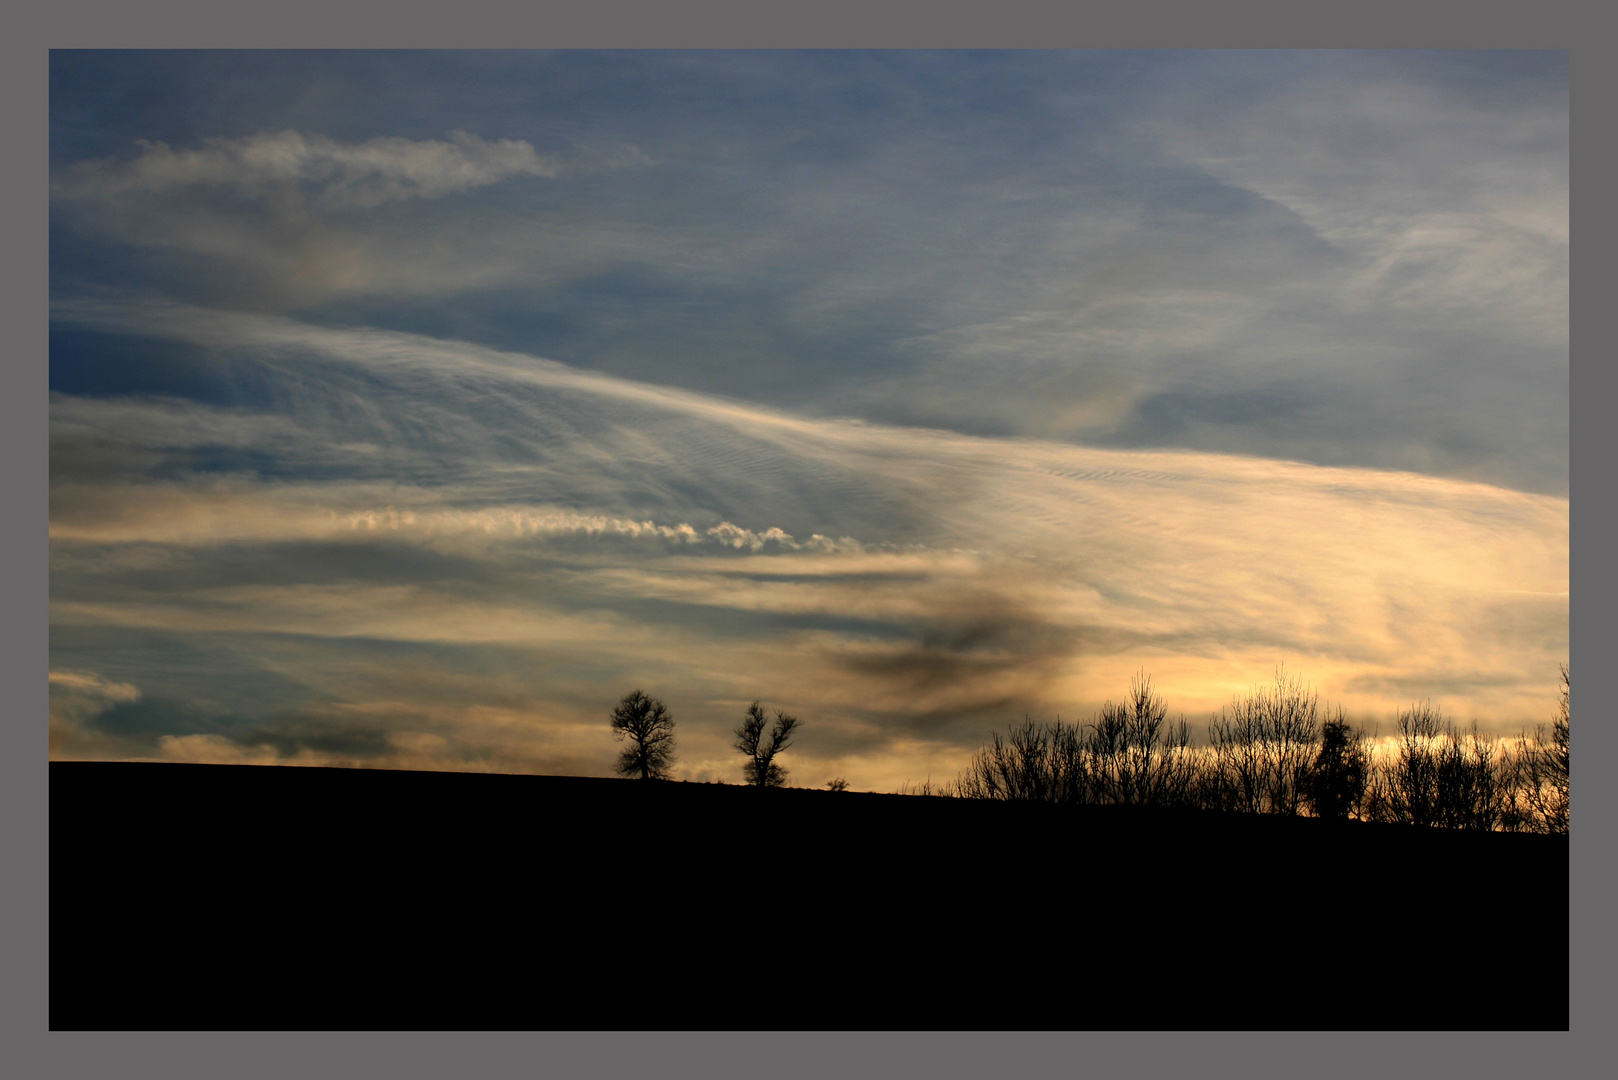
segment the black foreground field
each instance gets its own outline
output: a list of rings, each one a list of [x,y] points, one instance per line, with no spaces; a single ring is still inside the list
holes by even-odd
[[[580,778],[176,764],[51,762],[50,1026],[54,1029],[1567,1029],[1568,1025],[1568,846],[1565,838],[1444,832],[1362,824],[1163,811],[971,802],[910,796]]]

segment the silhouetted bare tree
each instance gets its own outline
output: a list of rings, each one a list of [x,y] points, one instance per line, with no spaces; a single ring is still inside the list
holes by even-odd
[[[668,779],[675,759],[674,744],[674,722],[663,702],[636,689],[623,697],[612,713],[611,728],[617,740],[630,740],[618,759],[617,770],[621,775],[646,779]]]
[[[1489,831],[1508,824],[1512,813],[1514,779],[1511,761],[1496,738],[1481,734],[1475,719],[1467,731],[1459,733],[1449,726],[1438,748],[1437,782],[1438,790],[1437,824],[1443,827]]]
[[[742,723],[735,729],[736,741],[733,745],[749,759],[744,766],[744,776],[748,784],[760,787],[784,786],[787,771],[773,761],[775,757],[789,746],[799,723],[798,719],[779,710],[775,711],[775,721],[767,743],[764,738],[767,717],[759,702],[755,701],[749,707]]]
[[[1297,815],[1306,804],[1312,789],[1311,776],[1320,743],[1318,695],[1278,670],[1274,688],[1259,688],[1247,697],[1237,699],[1210,723],[1209,730],[1219,803],[1227,809]]]
[[[1372,799],[1374,816],[1379,820],[1419,825],[1435,825],[1438,817],[1438,789],[1437,746],[1444,729],[1440,710],[1429,703],[1418,703],[1399,713],[1395,722],[1397,742],[1390,759],[1379,761],[1374,773]]]
[[[1183,718],[1169,723],[1165,700],[1153,690],[1150,676],[1142,672],[1133,677],[1129,698],[1122,704],[1106,703],[1095,721],[1088,726],[1085,759],[1089,775],[1087,780],[1097,802],[1145,805],[1178,805],[1187,801],[1196,783],[1195,759],[1189,748],[1189,729]]]

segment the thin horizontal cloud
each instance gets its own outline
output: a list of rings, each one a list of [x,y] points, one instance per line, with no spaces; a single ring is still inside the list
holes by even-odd
[[[138,700],[140,696],[139,689],[131,684],[108,681],[91,672],[59,670],[51,670],[48,674],[49,685],[53,692],[59,692],[66,698],[80,702],[93,703],[92,707],[100,703],[110,703]]]
[[[451,131],[448,141],[379,137],[360,142],[344,142],[314,133],[281,130],[239,138],[208,138],[201,147],[176,150],[164,143],[139,139],[140,153],[132,159],[80,163],[57,185],[56,196],[73,199],[126,198],[203,188],[226,188],[244,197],[321,210],[366,209],[402,199],[433,199],[519,177],[556,177],[561,167],[557,159],[540,156],[526,140],[486,140],[465,131]]]

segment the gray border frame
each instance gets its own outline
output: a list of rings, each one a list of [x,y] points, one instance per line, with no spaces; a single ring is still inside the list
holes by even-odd
[[[1111,1076],[1177,1075],[1227,1064],[1248,1075],[1411,1076],[1437,1071],[1477,1076],[1578,1074],[1598,1060],[1597,1044],[1612,1002],[1611,868],[1604,866],[1611,788],[1581,785],[1573,870],[1571,1034],[1333,1035],[1230,1033],[1102,1034],[926,1034],[293,1033],[289,1034],[48,1033],[48,780],[41,748],[48,662],[47,459],[46,281],[39,268],[48,255],[46,172],[27,150],[7,157],[5,297],[10,351],[3,363],[6,505],[17,507],[0,528],[7,558],[4,669],[16,709],[0,754],[6,804],[5,953],[0,1002],[9,1058],[28,1076],[344,1076],[380,1072],[399,1077],[533,1073],[588,1077],[640,1074],[653,1065],[683,1074],[741,1074],[754,1049],[768,1046],[775,1076],[1004,1075],[1092,1070]],[[1572,172],[1578,228],[1573,249],[1574,363],[1572,490],[1584,490],[1573,520],[1573,666],[1599,674],[1613,643],[1605,616],[1614,598],[1611,552],[1613,501],[1590,464],[1610,460],[1613,425],[1601,413],[1613,399],[1614,372],[1599,349],[1609,338],[1611,212],[1598,179],[1613,176],[1610,141],[1594,137],[1612,100],[1612,36],[1594,4],[1492,5],[1379,1],[1326,9],[1279,0],[1252,0],[1214,5],[1185,0],[1104,8],[1051,3],[882,0],[773,6],[745,0],[617,0],[569,10],[539,9],[509,0],[452,5],[346,0],[295,0],[273,6],[227,8],[209,0],[68,0],[10,16],[2,66],[7,104],[24,147],[44,147],[48,129],[46,62],[49,47],[626,47],[1429,47],[1538,47],[1571,49],[1576,141]],[[1580,761],[1610,761],[1610,732],[1580,726]]]

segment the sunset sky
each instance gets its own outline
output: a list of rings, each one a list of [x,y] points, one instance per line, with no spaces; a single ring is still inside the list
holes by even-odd
[[[634,687],[663,699],[677,723],[680,778],[741,780],[730,734],[753,699],[801,718],[801,737],[782,758],[793,784],[878,790],[953,777],[988,732],[1024,718],[1086,720],[1142,670],[1193,727],[1283,667],[1370,728],[1417,699],[1501,733],[1549,719],[1568,652],[1568,68],[1566,52],[517,52],[61,52],[51,59],[50,756],[612,774],[611,708]]]

